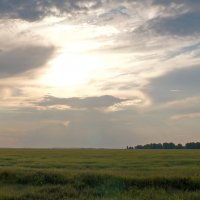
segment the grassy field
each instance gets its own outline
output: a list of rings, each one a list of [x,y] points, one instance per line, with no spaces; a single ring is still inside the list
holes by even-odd
[[[0,200],[68,200],[82,199],[95,200],[101,199],[108,200],[123,200],[127,199],[144,200],[200,200],[200,150],[100,150],[72,149],[64,150],[20,149],[0,149]]]

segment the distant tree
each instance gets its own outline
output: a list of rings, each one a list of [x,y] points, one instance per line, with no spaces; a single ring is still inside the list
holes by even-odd
[[[189,142],[191,143],[186,143],[185,148],[188,149],[200,149],[200,142],[195,142],[197,143],[193,142]]]
[[[169,142],[170,149],[176,149],[176,145],[175,144],[171,142],[170,144]]]
[[[139,145],[135,146],[135,149],[143,149],[143,146],[142,145]]]
[[[176,145],[175,144],[171,142],[172,143],[163,143],[163,149],[175,149],[176,147]]]
[[[176,149],[183,149],[185,147],[181,144],[178,144],[176,147]]]
[[[181,144],[179,144],[175,145],[175,144],[171,142],[169,143],[166,142],[162,144],[160,143],[153,143],[142,145],[138,145],[134,147],[129,147],[127,146],[128,149],[200,149],[200,142],[194,142],[186,143],[185,146]]]
[[[199,149],[200,149],[200,142],[197,142],[196,144],[196,148]]]
[[[163,143],[163,149],[169,149],[169,143]]]
[[[157,143],[159,144],[154,144],[154,149],[162,149],[163,147],[161,143]]]

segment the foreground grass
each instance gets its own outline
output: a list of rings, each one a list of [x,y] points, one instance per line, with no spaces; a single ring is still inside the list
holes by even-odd
[[[117,150],[36,150],[24,149],[12,150],[2,149],[0,152],[0,200],[42,200],[89,199],[103,199],[107,200],[114,199],[135,199],[139,200],[150,199],[166,200],[170,199],[175,200],[200,200],[200,151],[197,150],[193,151],[187,150],[165,151],[141,150],[137,151]]]

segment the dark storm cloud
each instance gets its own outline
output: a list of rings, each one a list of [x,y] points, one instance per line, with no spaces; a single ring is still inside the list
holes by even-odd
[[[36,105],[43,106],[62,105],[67,105],[74,108],[99,108],[108,107],[120,102],[127,101],[126,99],[122,99],[107,95],[103,96],[95,97],[77,98],[79,97],[66,98],[59,98],[51,96],[47,96],[40,102]]]
[[[26,46],[22,47],[17,47],[8,51],[7,51],[0,53],[0,77],[4,77],[16,75],[31,70],[36,69],[44,65],[50,58],[53,55],[54,49],[53,47],[37,46]]]
[[[195,96],[199,96],[200,94],[200,75],[199,77],[200,71],[200,67],[198,66],[194,66],[196,67],[191,67],[179,69],[177,69],[163,76],[154,79],[153,78],[146,91],[152,98],[156,102],[165,102],[177,100],[181,100],[181,99],[190,97]]]
[[[0,15],[1,17],[27,20],[28,21],[33,21],[38,20],[46,16],[53,14],[60,14],[64,13],[68,14],[76,12],[85,12],[89,9],[94,9],[100,6],[101,5],[101,1],[83,0],[66,0],[68,1],[62,0],[11,0],[1,0],[0,3]]]

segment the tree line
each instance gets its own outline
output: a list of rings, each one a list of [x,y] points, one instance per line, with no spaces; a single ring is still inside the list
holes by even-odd
[[[179,144],[177,144],[177,145],[171,142],[170,143],[164,142],[166,143],[153,143],[142,145],[138,145],[134,147],[130,146],[127,146],[127,149],[200,149],[200,142],[194,142],[186,143],[185,145]]]

